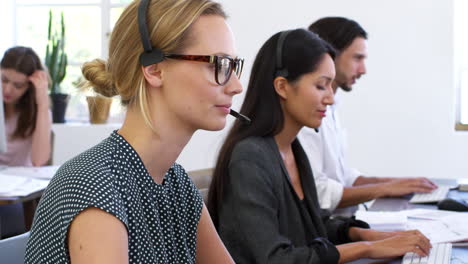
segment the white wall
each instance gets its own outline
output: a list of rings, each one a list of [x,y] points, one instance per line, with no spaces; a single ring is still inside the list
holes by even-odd
[[[453,75],[453,48],[452,1],[424,0],[406,1],[402,0],[388,1],[359,0],[351,1],[333,0],[323,1],[235,0],[223,0],[222,2],[230,17],[229,21],[237,38],[239,54],[246,58],[246,65],[242,81],[246,86],[252,62],[256,53],[265,40],[280,30],[307,26],[320,17],[336,15],[349,17],[359,22],[369,32],[369,43],[368,74],[361,78],[355,86],[353,93],[341,94],[341,116],[348,133],[349,155],[350,163],[369,175],[412,176],[421,175],[433,177],[468,177],[468,132],[454,132],[456,91]],[[196,134],[181,156],[179,160],[187,169],[192,169],[212,166],[225,130],[221,133],[204,132]],[[240,97],[234,100],[238,104],[242,101]]]
[[[0,57],[2,57],[5,50],[11,47],[14,42],[13,38],[14,26],[14,19],[13,15],[14,11],[14,5],[13,0],[0,0]]]

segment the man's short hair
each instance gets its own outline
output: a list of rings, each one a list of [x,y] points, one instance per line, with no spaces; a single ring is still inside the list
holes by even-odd
[[[309,30],[316,33],[323,39],[329,43],[337,50],[341,52],[349,46],[350,46],[353,41],[356,37],[361,37],[367,40],[367,33],[356,21],[342,17],[326,17],[318,20],[309,26]]]

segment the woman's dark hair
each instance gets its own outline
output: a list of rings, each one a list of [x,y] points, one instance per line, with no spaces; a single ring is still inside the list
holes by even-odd
[[[340,52],[347,48],[353,42],[356,37],[361,37],[367,40],[367,33],[356,21],[342,17],[326,17],[318,20],[309,26],[309,30],[317,34],[324,40],[331,44],[336,50]]]
[[[335,54],[333,47],[313,33],[304,29],[297,29],[287,32],[280,52],[277,51],[278,41],[282,32],[276,34],[269,38],[259,51],[254,62],[251,72],[247,91],[240,113],[249,117],[252,121],[250,125],[245,125],[238,120],[235,121],[220,150],[209,191],[208,200],[208,208],[215,226],[218,227],[218,211],[223,198],[224,186],[228,185],[229,175],[228,168],[233,149],[238,142],[248,137],[254,136],[265,137],[276,136],[283,128],[284,118],[279,97],[274,88],[273,82],[276,77],[277,54],[281,53],[283,69],[287,70],[287,75],[283,76],[290,82],[298,81],[302,75],[315,71],[325,54],[329,54],[334,60]]]
[[[42,70],[44,69],[38,56],[32,49],[28,47],[17,46],[11,48],[6,51],[0,63],[0,67],[3,69],[11,69],[26,75],[26,76],[30,76],[37,70]],[[12,138],[25,138],[30,136],[35,130],[37,111],[37,106],[35,100],[35,89],[30,81],[29,86],[26,92],[19,100],[15,107],[19,114],[18,121],[16,129],[12,135]]]

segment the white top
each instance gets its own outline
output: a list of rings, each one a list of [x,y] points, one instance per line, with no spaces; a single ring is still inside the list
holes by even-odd
[[[336,109],[337,109],[337,99],[335,99],[335,104],[328,107],[325,118],[324,118],[317,134],[313,129],[305,127],[299,132],[298,137],[309,159],[315,179],[320,206],[324,209],[335,210],[341,200],[344,186],[348,187],[353,185],[354,181],[362,174],[355,169],[348,167],[345,155],[346,141],[345,129],[341,127]],[[334,212],[340,214],[340,212]]]

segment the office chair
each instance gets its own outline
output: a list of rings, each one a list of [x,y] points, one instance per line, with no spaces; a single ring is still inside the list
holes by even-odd
[[[0,240],[0,256],[1,263],[16,264],[23,264],[24,262],[25,252],[27,243],[30,233],[28,232],[23,234],[12,237],[6,239]]]
[[[212,175],[214,170],[213,168],[209,168],[207,169],[202,169],[198,170],[190,171],[187,172],[188,175],[192,180],[197,188],[200,192],[206,205],[207,202],[208,194],[210,184],[212,179]]]
[[[24,220],[24,209],[22,203],[15,203],[11,204],[0,204],[0,239],[6,238],[18,235],[26,232],[27,231]],[[0,259],[1,261],[1,256]]]

